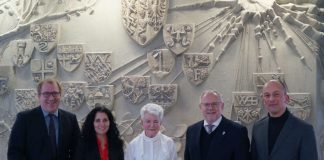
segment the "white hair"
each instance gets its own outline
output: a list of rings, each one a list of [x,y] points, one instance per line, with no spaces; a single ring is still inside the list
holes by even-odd
[[[144,118],[144,114],[147,113],[157,116],[159,118],[160,122],[162,121],[164,113],[164,111],[162,107],[160,105],[152,103],[149,103],[147,104],[142,107],[140,112],[141,118],[142,119]]]

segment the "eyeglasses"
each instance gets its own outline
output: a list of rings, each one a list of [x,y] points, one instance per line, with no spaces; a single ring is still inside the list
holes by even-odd
[[[217,107],[221,105],[223,103],[221,102],[215,102],[211,103],[202,103],[200,104],[206,107],[210,106],[213,107]]]
[[[49,98],[51,96],[55,97],[55,98],[59,96],[60,96],[60,92],[44,92],[40,94],[46,98]]]

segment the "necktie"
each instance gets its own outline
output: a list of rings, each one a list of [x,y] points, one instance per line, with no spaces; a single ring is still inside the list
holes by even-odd
[[[214,125],[210,124],[205,126],[207,126],[207,133],[210,134],[213,130]]]
[[[54,114],[49,114],[50,119],[49,126],[49,134],[51,145],[51,150],[52,148],[51,152],[52,150],[53,159],[56,159],[57,157],[57,152],[56,137],[56,132],[54,122]]]

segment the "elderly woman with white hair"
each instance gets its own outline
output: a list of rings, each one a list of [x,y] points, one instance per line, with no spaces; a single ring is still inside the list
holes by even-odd
[[[163,117],[163,109],[160,105],[149,103],[142,107],[140,112],[141,116],[141,124],[144,130],[144,131],[131,141],[128,146],[125,156],[125,160],[177,160],[177,154],[174,142],[171,138],[165,135],[160,132],[160,128]]]

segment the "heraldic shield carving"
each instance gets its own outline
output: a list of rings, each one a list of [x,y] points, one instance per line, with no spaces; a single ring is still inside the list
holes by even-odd
[[[282,82],[284,79],[284,73],[253,73],[253,79],[256,90],[258,94],[260,94],[265,83],[270,80],[274,79],[275,80],[279,80],[279,78]]]
[[[211,53],[185,53],[184,56],[182,65],[185,76],[187,77],[189,81],[196,85],[200,84],[201,83],[207,79],[209,75],[209,72],[211,69],[213,61],[213,54]]]
[[[175,104],[177,100],[177,84],[153,84],[149,86],[149,90],[148,94],[149,96],[149,100],[154,103],[161,105],[164,109],[168,108]]]
[[[86,102],[89,107],[89,109],[91,109],[96,105],[94,104],[99,103],[105,105],[108,109],[112,110],[113,106],[114,98],[114,86],[112,85],[100,85],[98,86],[86,86],[85,88]]]
[[[9,89],[9,83],[8,85],[9,81],[9,77],[0,76],[0,96],[5,94]]]
[[[124,97],[130,101],[131,103],[136,104],[140,103],[140,102],[144,101],[148,94],[148,92],[150,81],[150,77],[148,76],[139,76],[133,75],[135,76],[125,76],[121,78],[122,84],[122,90]]]
[[[59,62],[64,69],[65,70],[69,72],[71,72],[75,70],[80,64],[82,60],[83,56],[83,45],[81,44],[59,44],[57,47],[57,55]]]
[[[237,116],[240,121],[246,124],[250,124],[254,122],[260,118],[261,112],[261,107],[260,107],[257,94],[253,92],[234,92],[232,93],[233,97],[233,106]]]
[[[289,96],[288,109],[292,114],[301,119],[305,120],[310,116],[311,108],[311,94],[309,93],[288,93]]]
[[[159,78],[161,78],[169,74],[173,68],[175,63],[175,59],[172,53],[167,49],[159,49],[151,51],[147,54],[148,64],[153,74]]]
[[[39,105],[37,99],[36,100],[37,94],[37,93],[36,89],[15,89],[15,96],[16,108],[18,112],[37,107]]]
[[[123,24],[126,30],[129,35],[134,40],[140,45],[145,46],[154,39],[165,23],[167,15],[169,4],[169,0],[122,0],[122,18]]]
[[[194,38],[195,27],[194,24],[166,24],[163,30],[163,35],[164,41],[166,45],[171,51],[177,55],[178,55],[184,52],[189,49],[189,48],[193,42]]]
[[[28,63],[31,58],[34,48],[34,46],[31,39],[27,39],[29,40],[18,40],[12,41],[10,45],[12,45],[13,49],[13,51],[11,51],[15,54],[12,57],[13,62],[15,66],[20,67],[24,66],[27,62]]]
[[[46,60],[40,59],[32,59],[31,62],[31,68],[32,74],[34,81],[38,83],[39,82],[42,80],[49,78],[52,78],[56,76],[57,72],[57,66],[56,59],[44,59]]]
[[[75,111],[79,109],[80,109],[85,97],[84,91],[85,85],[86,87],[86,82],[71,82],[65,81],[67,82],[62,82],[63,94],[62,101],[64,105],[64,107],[71,111]]]
[[[84,75],[91,81],[88,83],[98,83],[103,82],[108,79],[112,71],[112,69],[110,59],[111,54],[109,53],[86,53],[85,56],[85,70]]]
[[[30,34],[34,42],[35,48],[42,54],[46,54],[50,51],[55,47],[58,40],[59,32],[59,25],[57,24],[32,24],[30,30]]]

